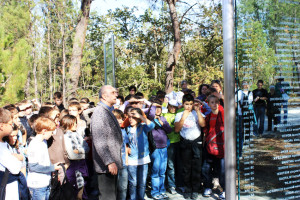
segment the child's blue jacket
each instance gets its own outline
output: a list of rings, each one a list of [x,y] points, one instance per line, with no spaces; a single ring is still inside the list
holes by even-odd
[[[155,125],[152,121],[149,125],[142,123],[138,125],[135,133],[133,135],[131,132],[132,127],[130,125],[127,130],[129,143],[129,147],[131,148],[131,152],[128,157],[129,160],[137,160],[145,157],[149,155],[150,154],[149,147],[148,138],[147,133],[151,131],[155,128]]]

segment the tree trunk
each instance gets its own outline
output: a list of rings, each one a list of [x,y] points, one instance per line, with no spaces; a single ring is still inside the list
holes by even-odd
[[[30,76],[31,74],[30,69],[27,74],[27,79],[24,91],[25,91],[25,96],[27,99],[30,95],[30,90],[29,92],[30,84]]]
[[[49,77],[50,93],[50,102],[54,101],[53,100],[53,89],[52,72],[52,68],[51,64],[52,66],[51,57],[51,46],[50,41],[51,43],[50,34],[50,11],[48,11],[48,27],[47,25],[48,31],[48,42],[47,40],[48,46],[48,63]]]
[[[157,82],[157,61],[155,61],[154,68],[155,82]]]
[[[166,80],[165,91],[167,94],[173,91],[173,81],[174,81],[173,77],[174,71],[176,64],[177,60],[178,60],[181,48],[180,31],[180,25],[178,19],[175,5],[177,0],[166,0],[169,6],[171,21],[172,21],[172,25],[174,37],[174,44],[173,48],[169,54],[168,61],[166,69]]]
[[[62,82],[63,88],[63,104],[66,105],[66,73],[65,75],[66,69],[65,70],[66,66],[66,60],[65,43],[65,38],[64,27],[64,23],[61,27],[62,35],[62,48],[63,52],[62,50],[63,55],[62,70],[62,74],[63,78]]]
[[[34,89],[35,99],[39,98],[38,97],[38,88],[37,83],[38,85],[37,80],[37,66],[36,59],[37,61],[36,54],[36,49],[34,49],[34,57],[33,55],[34,59],[33,68],[34,84]]]
[[[73,48],[71,60],[71,64],[69,70],[70,78],[70,82],[69,87],[71,88],[68,88],[70,95],[69,97],[71,98],[75,96],[76,96],[77,90],[80,74],[80,67],[82,55],[85,39],[88,22],[90,10],[91,0],[82,0],[81,3],[81,14],[80,19],[77,25],[76,30],[75,36],[73,42]]]

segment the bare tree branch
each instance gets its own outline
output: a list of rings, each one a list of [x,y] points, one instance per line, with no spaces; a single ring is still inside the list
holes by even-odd
[[[195,3],[195,4],[191,6],[186,10],[182,16],[180,21],[179,24],[181,24],[184,17],[189,11],[190,10],[194,7],[192,6],[194,6],[198,3]]]

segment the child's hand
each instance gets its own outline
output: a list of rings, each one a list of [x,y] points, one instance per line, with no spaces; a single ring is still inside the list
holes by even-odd
[[[60,165],[62,163],[55,163],[54,166],[55,170],[58,170],[62,168]]]
[[[200,103],[195,101],[194,105],[193,106],[193,107],[195,111],[199,111],[200,109]]]
[[[132,99],[128,100],[128,103],[138,102],[138,100],[134,98],[130,98]]]
[[[158,107],[162,107],[160,104],[156,103],[152,103],[152,106]]]
[[[19,160],[19,161],[23,161],[24,158],[23,155],[15,153],[11,154]]]
[[[127,147],[126,146],[126,150],[125,150],[127,154],[131,154],[131,148]]]
[[[135,119],[142,119],[144,117],[142,116],[138,113],[137,112],[133,112],[132,115]]]
[[[155,120],[156,118],[163,127],[163,122],[161,121],[160,116],[155,116]]]
[[[74,153],[79,154],[79,153],[78,149],[73,150]]]
[[[186,119],[190,113],[192,111],[188,110],[184,110],[183,113],[182,118]]]
[[[91,140],[90,136],[86,136],[85,135],[84,140],[88,142],[89,141]]]

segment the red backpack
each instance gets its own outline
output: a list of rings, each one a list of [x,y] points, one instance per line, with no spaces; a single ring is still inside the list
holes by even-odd
[[[215,128],[214,127],[213,131],[209,131],[210,129],[209,125],[211,114],[207,115],[206,120],[207,127],[206,128],[206,133],[205,137],[206,148],[209,154],[213,155],[218,158],[224,158],[225,152],[224,132],[224,123],[222,114],[219,110],[219,112],[217,116]]]

